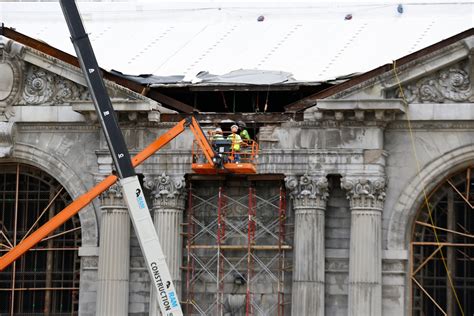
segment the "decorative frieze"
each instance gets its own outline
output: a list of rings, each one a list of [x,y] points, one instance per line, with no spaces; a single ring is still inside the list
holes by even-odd
[[[285,178],[286,185],[291,195],[295,208],[302,208],[306,207],[313,208],[325,209],[327,199],[329,195],[328,190],[328,182],[326,177],[322,176],[311,176],[306,174],[298,178],[295,176],[289,176]]]
[[[22,59],[24,52],[24,46],[0,35],[0,121],[7,121],[14,114],[12,106],[18,99],[21,93],[22,85],[23,87],[22,81],[25,65]]]
[[[397,66],[398,77],[402,79],[405,74],[409,75],[409,72],[415,69],[422,68],[414,74],[422,72],[426,73],[428,68],[419,66],[430,64],[434,66],[441,64],[447,64],[458,61],[460,55],[464,55],[465,48],[465,44],[460,41],[442,48],[437,49],[423,55],[409,62]],[[366,92],[369,91],[378,91],[379,89],[383,90],[383,87],[390,83],[392,87],[397,85],[397,80],[392,69],[381,74],[370,78],[334,94],[329,98],[334,99],[352,98],[362,91]],[[386,94],[388,98],[392,98],[395,91],[393,89],[391,95]],[[381,83],[384,86],[380,86]]]
[[[185,204],[185,180],[183,176],[176,177],[172,177],[164,173],[162,175],[155,177],[147,176],[145,180],[145,187],[152,190],[153,204],[154,207],[165,208],[170,208],[184,210]]]
[[[449,102],[453,103],[460,102],[473,102],[474,100],[473,91],[468,72],[464,70],[459,66],[455,66],[438,72],[432,75],[423,78],[415,82],[402,86],[403,92],[397,89],[395,93],[395,97],[400,98],[405,97],[408,103],[440,103]]]
[[[30,64],[27,69],[21,103],[29,105],[51,105],[62,104],[73,101],[90,100],[90,94],[87,88],[50,72],[46,70]]]
[[[352,210],[377,210],[382,211],[386,194],[385,192],[387,183],[385,177],[378,177],[370,179],[365,177],[354,178],[344,177],[341,180],[341,187],[346,190],[347,198],[350,202],[350,206]]]

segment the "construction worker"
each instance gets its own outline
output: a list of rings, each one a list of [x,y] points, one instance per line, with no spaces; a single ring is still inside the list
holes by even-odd
[[[246,123],[242,121],[238,121],[237,124],[240,130],[240,134],[239,134],[241,138],[244,142],[250,141],[250,137],[248,131],[246,129]]]
[[[232,141],[232,150],[234,154],[234,162],[238,163],[240,160],[240,156],[239,154],[241,146],[242,140],[241,136],[237,133],[239,128],[237,128],[239,127],[235,124],[231,126],[231,132],[232,132],[227,138],[227,139]]]
[[[218,128],[215,129],[212,136],[212,141],[219,140],[224,140],[223,133],[222,129],[218,127]]]

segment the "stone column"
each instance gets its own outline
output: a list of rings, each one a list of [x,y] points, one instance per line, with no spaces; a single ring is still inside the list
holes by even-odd
[[[102,214],[100,230],[100,237],[98,275],[97,306],[96,315],[100,316],[117,315],[128,315],[129,289],[130,236],[130,221],[127,207],[124,203],[120,186],[116,183],[101,195],[101,208]]]
[[[382,315],[382,293],[381,289],[382,277],[382,213],[385,196],[385,192],[386,182],[384,177],[368,179],[365,177],[345,177],[341,179],[341,187],[347,191],[347,197],[350,201],[351,215],[351,226],[350,241],[348,310],[350,315],[359,316],[377,316]]]
[[[152,190],[152,195],[153,201],[152,206],[152,210],[154,217],[154,223],[170,272],[179,299],[181,299],[181,272],[180,268],[182,264],[182,246],[181,225],[183,221],[183,213],[185,205],[185,182],[184,177],[171,177],[163,173],[162,175],[154,178],[148,177],[145,182],[146,186]],[[154,286],[151,285],[149,316],[160,315],[159,307]]]
[[[286,177],[286,184],[291,193],[295,217],[294,249],[292,299],[292,315],[324,315],[325,281],[325,237],[324,232],[326,203],[328,196],[328,183],[325,176],[312,176],[304,175],[298,179],[295,177]]]

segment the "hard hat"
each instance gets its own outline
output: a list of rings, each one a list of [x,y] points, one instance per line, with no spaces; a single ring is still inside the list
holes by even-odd
[[[246,128],[246,123],[242,121],[237,121],[237,125],[242,128]]]
[[[238,129],[239,128],[238,125],[235,124],[231,126],[231,129],[235,128],[234,127]]]
[[[219,127],[215,129],[214,133],[222,133],[223,132],[221,128],[219,128]]]

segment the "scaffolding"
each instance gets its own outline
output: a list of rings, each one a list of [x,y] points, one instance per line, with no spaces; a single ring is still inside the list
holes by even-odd
[[[445,179],[433,191],[428,198],[428,203],[424,204],[415,221],[412,241],[410,245],[410,251],[411,304],[412,315],[472,315],[474,311],[474,306],[472,298],[474,294],[474,216],[472,216],[474,202],[474,185],[471,180],[472,166]]]
[[[184,292],[186,315],[223,315],[227,313],[234,315],[284,315],[289,300],[290,284],[287,279],[291,273],[288,260],[292,242],[291,225],[287,215],[286,204],[286,193],[282,181],[264,181],[234,181],[222,180],[205,182],[189,181],[187,213],[185,219],[185,251],[183,268],[186,281]]]

